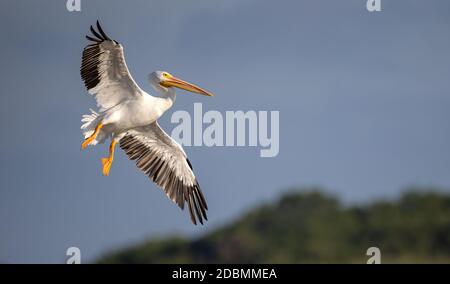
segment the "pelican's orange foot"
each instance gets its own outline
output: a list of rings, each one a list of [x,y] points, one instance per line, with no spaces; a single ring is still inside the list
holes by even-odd
[[[103,126],[102,122],[101,124],[100,122],[96,127],[94,133],[92,135],[85,139],[81,146],[82,149],[84,149],[90,144],[97,138],[98,134],[99,133]]]
[[[108,177],[110,170],[113,160],[112,158],[102,158],[103,171],[103,175]]]
[[[89,136],[91,137],[86,138],[83,142],[81,146],[82,149],[84,149],[96,138],[93,136]]]
[[[107,158],[102,158],[103,171],[103,175],[108,177],[110,170],[114,157],[114,152],[115,146],[117,142],[113,139],[110,145],[109,152],[109,157]]]

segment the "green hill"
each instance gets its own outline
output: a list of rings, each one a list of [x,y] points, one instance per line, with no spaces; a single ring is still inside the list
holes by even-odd
[[[374,246],[381,249],[381,263],[426,263],[441,262],[450,263],[450,195],[434,191],[408,190],[396,201],[377,201],[370,204],[354,206],[344,206],[337,198],[312,190],[289,193],[273,204],[266,204],[249,212],[233,223],[213,231],[199,238],[191,240],[177,237],[168,238],[163,240],[151,240],[140,245],[109,254],[99,260],[100,263],[365,263],[369,257],[365,255],[368,248]]]

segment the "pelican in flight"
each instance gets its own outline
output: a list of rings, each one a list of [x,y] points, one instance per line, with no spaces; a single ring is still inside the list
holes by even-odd
[[[126,64],[122,45],[107,36],[97,20],[97,31],[91,26],[92,35],[85,37],[92,42],[83,49],[80,73],[89,94],[93,95],[98,107],[98,111],[91,110],[91,113],[83,116],[81,129],[85,139],[80,147],[84,149],[89,145],[95,145],[110,138],[109,157],[102,159],[103,175],[108,176],[114,157],[115,146],[117,142],[130,159],[135,161],[137,167],[142,171],[165,192],[168,197],[182,209],[187,204],[192,222],[197,225],[197,220],[202,224],[207,218],[206,212],[208,208],[198,182],[193,172],[192,166],[181,146],[160,128],[157,121],[174,103],[176,96],[174,88],[177,88],[207,96],[213,96],[213,94],[195,85],[182,80],[164,71],[156,71],[150,74],[148,78],[151,86],[161,95],[157,97],[149,95],[138,86],[132,77]]]

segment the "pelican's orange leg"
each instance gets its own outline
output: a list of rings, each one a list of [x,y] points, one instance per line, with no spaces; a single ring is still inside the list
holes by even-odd
[[[95,140],[98,134],[103,126],[102,122],[101,124],[100,122],[96,127],[94,133],[83,141],[81,148],[84,149],[94,140]]]
[[[113,161],[114,155],[115,146],[117,142],[113,139],[110,145],[109,150],[109,157],[107,158],[102,158],[103,171],[103,175],[106,176],[108,176],[110,171],[111,166]]]

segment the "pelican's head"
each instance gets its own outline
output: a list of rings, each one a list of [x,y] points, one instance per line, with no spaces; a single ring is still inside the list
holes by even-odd
[[[149,75],[150,82],[157,90],[159,89],[166,90],[170,88],[176,87],[187,91],[196,93],[207,96],[213,96],[213,94],[195,85],[180,79],[164,71],[155,71]]]

